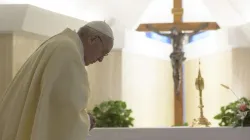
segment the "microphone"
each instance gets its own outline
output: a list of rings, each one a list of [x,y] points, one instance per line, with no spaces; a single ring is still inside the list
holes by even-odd
[[[236,94],[230,87],[223,84],[220,84],[222,87],[226,89],[231,91],[238,100],[240,99]]]

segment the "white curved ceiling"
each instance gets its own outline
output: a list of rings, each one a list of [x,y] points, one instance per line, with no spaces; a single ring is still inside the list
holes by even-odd
[[[116,23],[120,23],[120,26],[130,28],[134,28],[140,23],[172,22],[172,18],[171,9],[173,4],[171,0],[52,0],[1,0],[0,4],[29,4],[55,12],[80,19],[88,21],[93,20],[107,20],[111,18],[116,19]],[[221,26],[232,26],[244,24],[250,21],[250,8],[247,7],[250,5],[250,0],[183,0],[184,14],[184,21],[189,21],[193,22],[198,21],[216,21]]]

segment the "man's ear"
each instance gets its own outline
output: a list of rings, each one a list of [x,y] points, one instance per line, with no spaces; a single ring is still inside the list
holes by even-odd
[[[98,38],[98,36],[92,36],[88,38],[88,43],[91,45],[95,43]]]

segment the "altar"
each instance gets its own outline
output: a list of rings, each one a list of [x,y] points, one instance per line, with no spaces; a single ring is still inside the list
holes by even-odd
[[[97,128],[91,131],[90,136],[86,139],[89,140],[249,140],[250,138],[250,127],[246,128],[231,128],[227,127],[223,128],[224,127],[218,128],[214,127],[210,128],[194,128],[173,127],[169,128]]]

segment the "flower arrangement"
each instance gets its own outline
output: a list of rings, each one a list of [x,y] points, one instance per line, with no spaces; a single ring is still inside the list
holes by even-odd
[[[243,97],[243,98],[240,99],[234,102],[233,102],[226,106],[222,106],[221,108],[221,112],[214,117],[214,119],[219,120],[220,120],[219,126],[230,126],[239,127],[239,126],[243,127],[250,126],[250,100],[247,99]]]
[[[243,126],[250,126],[250,101],[245,98],[242,98],[238,103],[237,105],[236,103],[236,111],[235,109],[236,117],[234,126],[236,127],[239,126],[245,127]]]
[[[225,85],[221,84],[222,87],[231,91],[235,96],[238,100],[234,102],[233,102],[226,106],[222,106],[220,110],[222,111],[213,118],[220,121],[219,126],[230,126],[239,127],[239,126],[243,127],[250,126],[250,100],[249,100],[246,98],[240,98],[234,93],[232,89]]]

